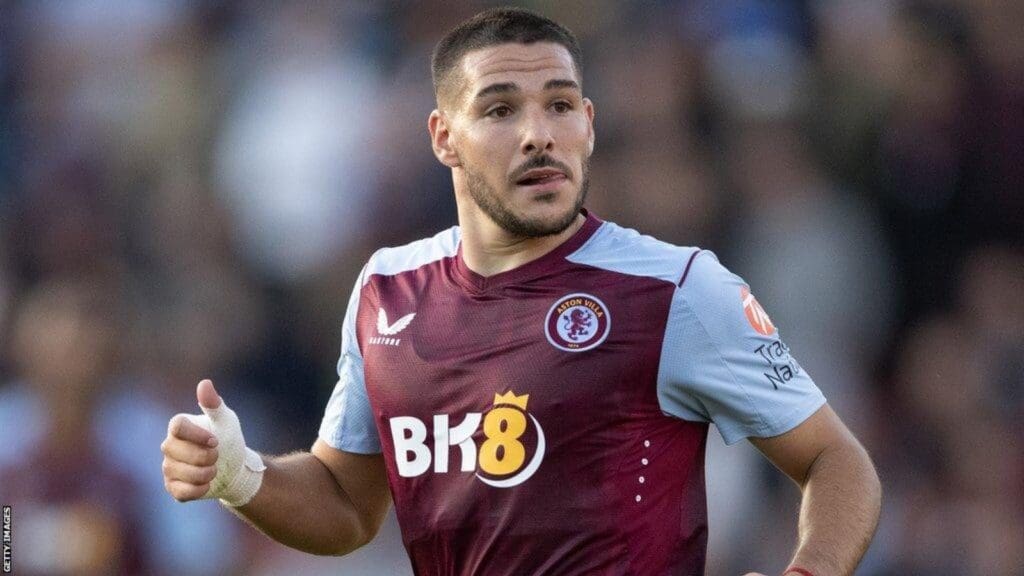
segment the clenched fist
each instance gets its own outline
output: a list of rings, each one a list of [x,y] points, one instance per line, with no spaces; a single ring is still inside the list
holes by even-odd
[[[164,457],[162,468],[166,490],[177,500],[183,502],[200,499],[218,498],[229,506],[241,506],[249,502],[259,489],[265,467],[259,454],[246,447],[237,415],[220,398],[210,380],[204,380],[197,386],[197,400],[203,415],[177,414],[169,420],[167,437],[160,446]]]

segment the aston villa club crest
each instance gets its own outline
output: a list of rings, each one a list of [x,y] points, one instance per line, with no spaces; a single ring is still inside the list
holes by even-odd
[[[565,296],[556,301],[547,314],[545,325],[545,330],[548,341],[558,349],[571,352],[580,352],[592,349],[601,344],[607,337],[610,329],[611,319],[607,306],[596,297],[582,292]]]

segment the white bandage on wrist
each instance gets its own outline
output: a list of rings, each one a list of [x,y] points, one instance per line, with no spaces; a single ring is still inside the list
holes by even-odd
[[[215,409],[202,408],[204,415],[186,415],[190,421],[213,433],[217,437],[218,447],[217,474],[203,499],[219,498],[226,506],[237,507],[247,504],[259,490],[266,467],[260,455],[246,446],[237,415],[222,401],[221,406]]]

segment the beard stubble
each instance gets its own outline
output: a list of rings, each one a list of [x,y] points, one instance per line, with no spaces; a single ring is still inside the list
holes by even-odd
[[[582,170],[582,180],[573,205],[565,214],[550,223],[536,218],[532,219],[517,215],[499,196],[497,192],[480,173],[467,167],[465,168],[470,196],[477,205],[491,220],[508,233],[521,238],[537,238],[559,234],[568,228],[573,223],[580,212],[585,201],[589,186],[589,159],[584,159]],[[541,161],[532,163],[534,167],[542,167],[550,165]],[[540,198],[534,201],[554,201]]]

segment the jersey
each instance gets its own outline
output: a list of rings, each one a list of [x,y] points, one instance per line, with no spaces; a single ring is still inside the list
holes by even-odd
[[[333,448],[358,453],[382,453],[404,543],[417,575],[625,575],[703,575],[707,541],[704,459],[708,425],[714,423],[727,443],[784,433],[811,416],[826,400],[793,357],[747,285],[706,251],[667,244],[585,213],[586,221],[572,237],[548,254],[510,271],[482,278],[462,261],[458,227],[403,247],[379,250],[367,263],[353,291],[344,323],[338,383],[327,405],[319,436]]]

